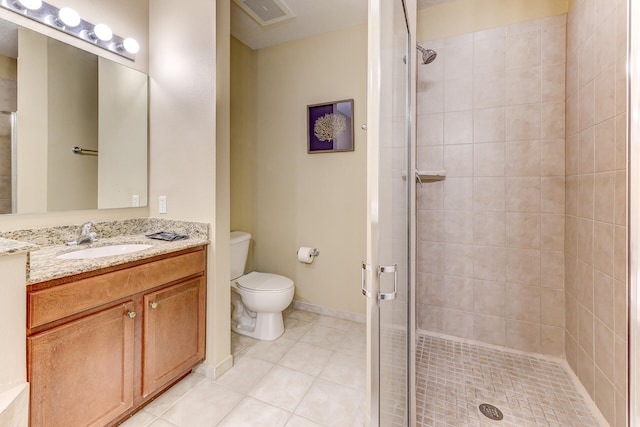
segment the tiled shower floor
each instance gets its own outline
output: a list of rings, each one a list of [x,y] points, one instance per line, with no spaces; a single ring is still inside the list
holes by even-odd
[[[537,427],[541,426],[558,427],[599,427],[607,424],[592,412],[591,406],[575,386],[566,367],[549,359],[449,340],[438,337],[421,335],[417,342],[416,352],[417,390],[416,394],[418,426],[490,426]],[[494,405],[504,413],[503,421],[493,421],[481,414],[477,407],[483,403]]]
[[[286,332],[274,342],[263,342],[232,333],[232,351],[236,366],[215,381],[195,373],[189,375],[122,425],[126,427],[210,427],[219,426],[242,427],[362,427],[366,380],[365,375],[366,353],[365,328],[362,324],[299,310],[286,310],[285,315]],[[471,426],[514,427],[598,427],[602,426],[562,365],[547,359],[424,335],[419,335],[416,349],[417,389],[417,427]],[[494,404],[504,413],[504,421],[492,421],[480,414],[477,408],[480,403]],[[390,422],[395,426],[404,424],[402,413],[397,412]]]

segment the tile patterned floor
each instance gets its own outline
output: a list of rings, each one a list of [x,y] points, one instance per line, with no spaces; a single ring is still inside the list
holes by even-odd
[[[393,329],[384,329],[380,331],[381,341],[381,352],[380,357],[381,371],[381,384],[386,385],[381,390],[380,425],[391,427],[407,427],[407,416],[406,405],[408,393],[407,376],[407,333],[402,329]]]
[[[541,426],[558,427],[599,427],[606,425],[591,411],[591,406],[575,386],[565,367],[553,361],[533,355],[526,355],[448,340],[437,337],[422,335],[418,339],[416,350],[416,364],[417,378],[416,389],[418,426],[498,426],[537,427]],[[499,408],[504,414],[503,421],[493,421],[479,413],[478,406],[483,403],[489,403]]]
[[[195,373],[188,376],[123,424],[124,427],[206,427],[210,426],[253,427],[354,427],[363,425],[366,351],[365,325],[299,310],[289,309],[285,312],[285,334],[274,342],[263,342],[232,333],[232,347],[235,363],[233,368],[216,381]],[[532,355],[524,355],[420,334],[416,347],[417,389],[417,427],[471,426],[476,427],[602,427],[600,419],[591,412],[591,407],[574,385],[567,371],[558,363]],[[491,403],[504,413],[504,421],[492,421],[479,413],[479,403]],[[404,413],[392,404],[388,409],[388,426],[405,425]],[[393,394],[403,407],[404,395]]]
[[[366,378],[366,340],[364,324],[288,308],[285,312],[285,334],[274,342],[263,342],[232,333],[233,368],[215,381],[200,375],[192,373],[123,424],[122,427],[203,427],[207,426],[252,427],[313,427],[362,426]]]

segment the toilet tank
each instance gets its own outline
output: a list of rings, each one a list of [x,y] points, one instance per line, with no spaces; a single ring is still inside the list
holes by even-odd
[[[251,236],[249,233],[241,231],[234,231],[230,233],[230,245],[231,281],[243,275],[248,255]]]

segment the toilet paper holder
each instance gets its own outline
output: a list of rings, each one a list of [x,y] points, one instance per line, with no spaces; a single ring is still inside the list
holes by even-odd
[[[315,257],[320,255],[320,251],[316,248],[313,248],[313,249],[310,253],[311,256]],[[295,253],[298,254],[299,250]]]

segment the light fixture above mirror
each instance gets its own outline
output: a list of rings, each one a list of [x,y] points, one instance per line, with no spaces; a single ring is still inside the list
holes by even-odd
[[[135,55],[139,50],[139,44],[134,38],[123,38],[113,33],[109,26],[102,23],[95,25],[81,19],[79,14],[74,10],[68,7],[58,8],[41,0],[0,0],[0,6],[26,17],[71,35],[116,54],[135,61]]]
[[[59,27],[67,26],[72,28],[77,26],[81,23],[81,19],[79,15],[76,11],[71,8],[67,7],[63,7],[63,8],[59,10],[57,17],[53,17],[54,24]],[[59,22],[55,21],[59,18]]]

